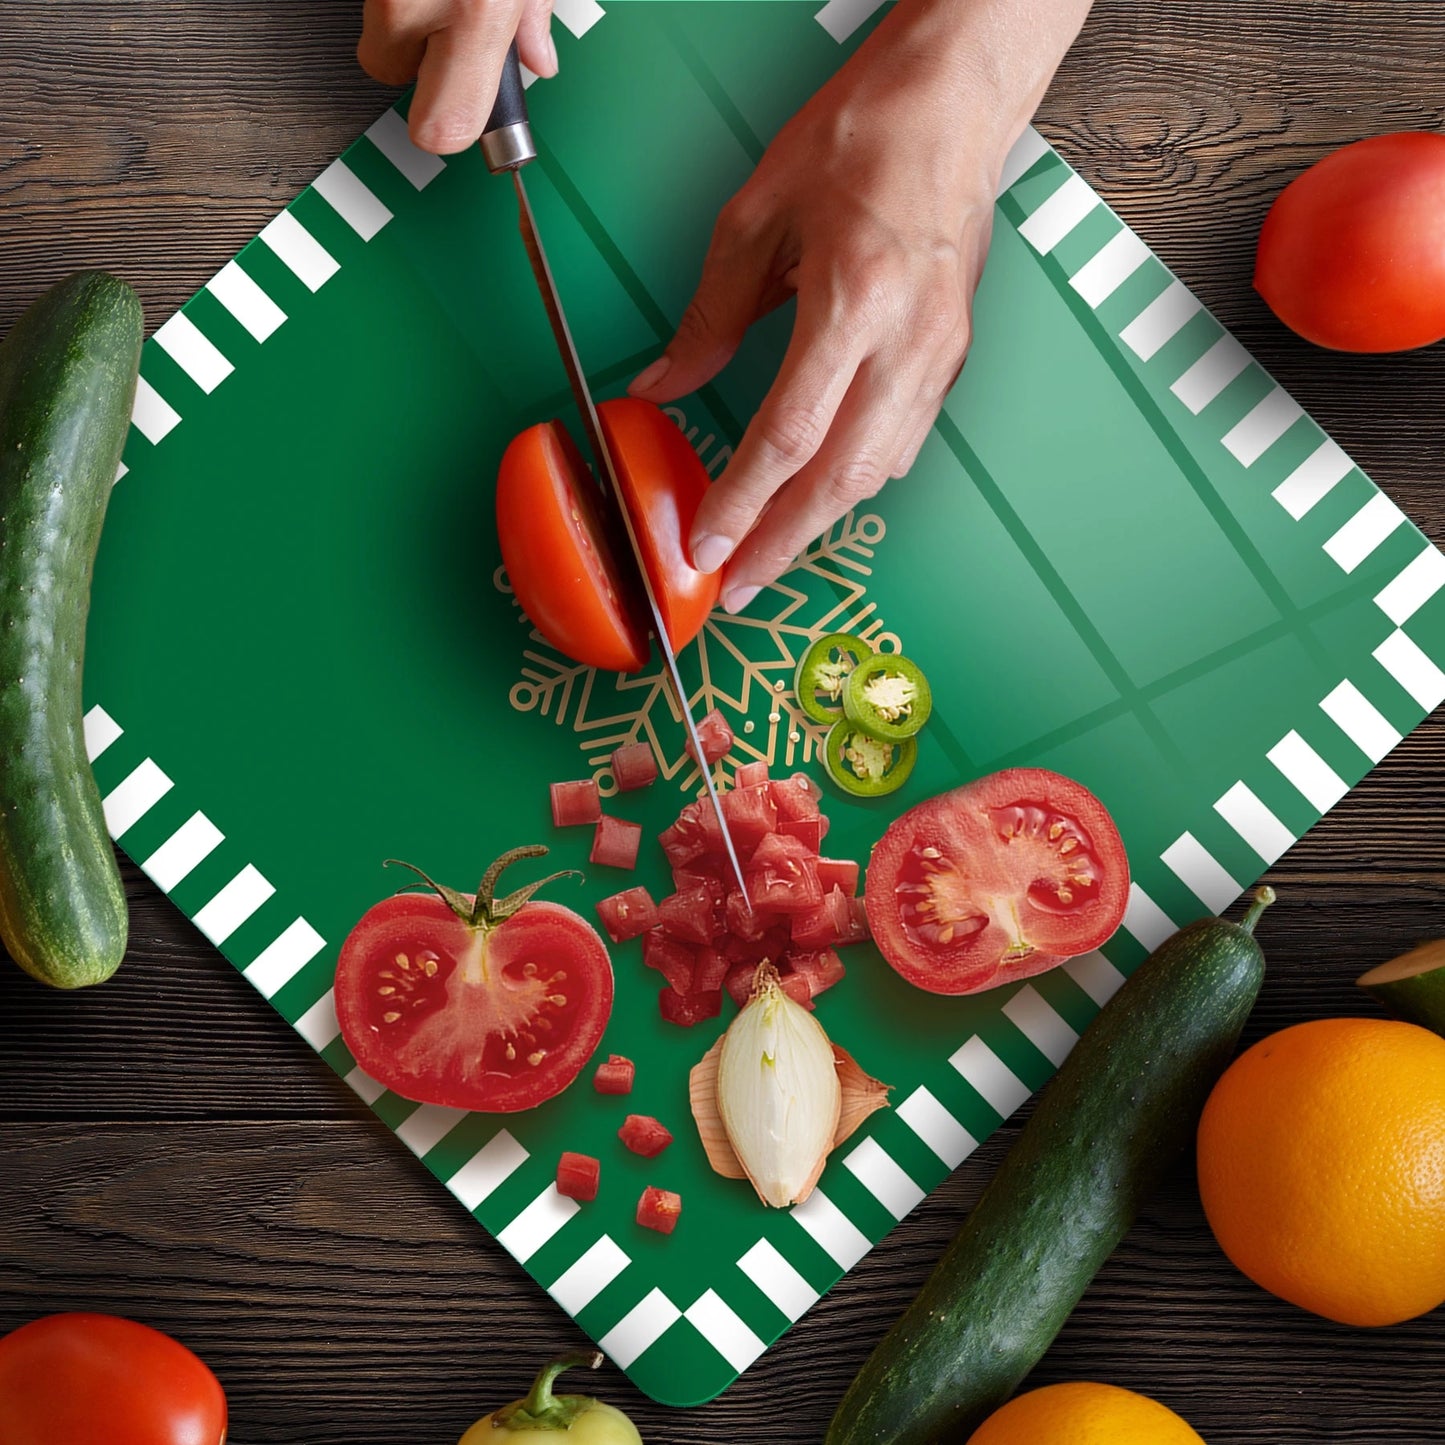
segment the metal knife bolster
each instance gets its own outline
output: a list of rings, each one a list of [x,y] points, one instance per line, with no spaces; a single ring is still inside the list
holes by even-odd
[[[660,608],[643,560],[638,538],[559,297],[522,178],[521,168],[537,155],[529,128],[515,43],[508,54],[497,101],[482,140],[483,154],[492,172],[510,171],[517,196],[521,235],[581,420],[599,477],[605,487],[625,535],[635,578],[645,599],[649,624],[656,638],[692,750],[718,823],[731,871],[746,903],[747,891],[739,859],[689,705],[689,699]]]

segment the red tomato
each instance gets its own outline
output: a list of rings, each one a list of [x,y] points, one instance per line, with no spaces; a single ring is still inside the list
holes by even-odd
[[[681,1214],[682,1202],[678,1194],[649,1185],[640,1198],[635,1219],[639,1225],[666,1234],[672,1233]]]
[[[1445,135],[1405,131],[1351,143],[1318,162],[1286,188],[1269,211],[1259,239],[1254,285],[1277,316],[1289,327],[1317,345],[1349,352],[1388,352],[1422,347],[1445,337]]]
[[[611,1011],[615,983],[605,946],[593,928],[572,910],[550,902],[494,900],[484,879],[482,906],[474,918],[472,898],[441,888],[436,895],[405,892],[370,908],[342,946],[335,982],[336,1012],[345,1041],[363,1070],[398,1095],[415,1101],[486,1112],[510,1112],[530,1108],[562,1092],[577,1076],[600,1042]]]
[[[653,1116],[629,1114],[618,1132],[619,1140],[632,1152],[646,1158],[656,1157],[673,1142],[673,1134]]]
[[[207,1366],[182,1344],[147,1326],[109,1315],[70,1312],[35,1320],[0,1339],[0,1440],[6,1445],[78,1445],[82,1442],[104,1441],[106,1445],[224,1445],[228,1411],[221,1386]]]
[[[595,1200],[600,1182],[600,1161],[594,1157],[564,1150],[560,1157],[555,1181],[557,1192],[566,1197],[585,1202]]]
[[[575,660],[609,671],[638,671],[649,656],[646,630],[620,585],[620,572],[603,519],[599,492],[573,440],[555,420],[532,427],[513,440],[502,458],[496,497],[498,534],[510,584],[523,612],[550,643]]]
[[[1129,873],[1123,842],[1104,805],[1082,785],[1047,770],[1023,768],[995,773],[914,807],[892,823],[876,847],[866,875],[866,912],[875,942],[892,967],[909,982],[937,994],[968,994],[1035,975],[1103,943],[1121,923],[1128,899]]]
[[[631,568],[618,562],[627,549],[625,537],[609,532],[602,494],[574,442],[556,421],[533,426],[512,441],[502,459],[496,497],[498,534],[511,586],[523,611],[548,641],[575,660],[609,671],[638,671],[646,665],[650,652],[644,599],[630,595]],[[637,534],[642,556],[672,644],[679,649],[695,637],[717,600],[721,577],[694,570],[685,546],[696,510],[711,481],[685,436],[655,405],[628,397],[600,403],[599,418]]]

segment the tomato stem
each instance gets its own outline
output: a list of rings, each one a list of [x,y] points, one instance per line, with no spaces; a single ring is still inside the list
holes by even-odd
[[[437,882],[419,868],[403,860],[386,859],[385,866],[401,866],[416,874],[424,885],[434,891],[460,919],[474,929],[490,927],[504,921],[520,910],[541,888],[559,879],[571,876],[581,877],[579,870],[562,870],[523,886],[499,899],[495,898],[495,887],[503,871],[517,861],[546,856],[549,850],[544,845],[528,845],[507,851],[491,865],[483,876],[474,898]],[[413,883],[408,888],[421,886]]]

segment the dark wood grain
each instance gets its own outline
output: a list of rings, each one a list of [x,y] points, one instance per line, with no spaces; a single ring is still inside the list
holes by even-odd
[[[483,1409],[515,1394],[540,1353],[578,1340],[573,1328],[133,868],[127,870],[135,937],[125,970],[104,989],[73,997],[47,992],[6,968],[0,982],[0,1330],[55,1308],[99,1308],[142,1317],[183,1337],[214,1365],[229,1391],[236,1445],[446,1445]],[[1378,359],[1325,355],[1284,333],[1249,287],[1254,239],[1270,199],[1298,170],[1338,144],[1369,132],[1441,126],[1445,7],[1381,1],[1102,0],[1040,114],[1040,127],[1390,493],[1438,539],[1444,538],[1445,350]],[[388,97],[355,69],[356,0],[6,0],[0,7],[0,330],[47,284],[80,265],[106,264],[137,284],[153,320],[169,315],[376,115]],[[1038,1382],[1095,1376],[1145,1390],[1182,1411],[1213,1445],[1416,1445],[1445,1439],[1438,1394],[1445,1314],[1371,1334],[1328,1325],[1265,1296],[1233,1272],[1210,1240],[1188,1170],[1180,1169],[1108,1264],[1036,1374]],[[1265,927],[1272,971],[1249,1037],[1304,1018],[1370,1010],[1351,982],[1361,969],[1445,928],[1445,723],[1419,731],[1275,870],[1281,900]],[[816,1440],[846,1380],[919,1283],[1002,1155],[1004,1130],[717,1403],[685,1414],[646,1403],[612,1370],[600,1382],[658,1445]]]

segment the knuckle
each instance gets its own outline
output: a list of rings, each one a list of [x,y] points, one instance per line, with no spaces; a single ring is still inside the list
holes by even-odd
[[[887,468],[872,456],[860,456],[844,463],[827,474],[822,483],[823,500],[833,508],[835,517],[849,509],[858,502],[875,496],[887,480]]]
[[[709,317],[705,302],[696,296],[689,304],[680,318],[677,329],[677,338],[685,343],[698,343],[712,340],[717,335],[713,323]]]
[[[828,430],[828,418],[815,406],[785,404],[774,407],[759,417],[759,441],[782,461],[797,470],[815,455],[822,445]]]

